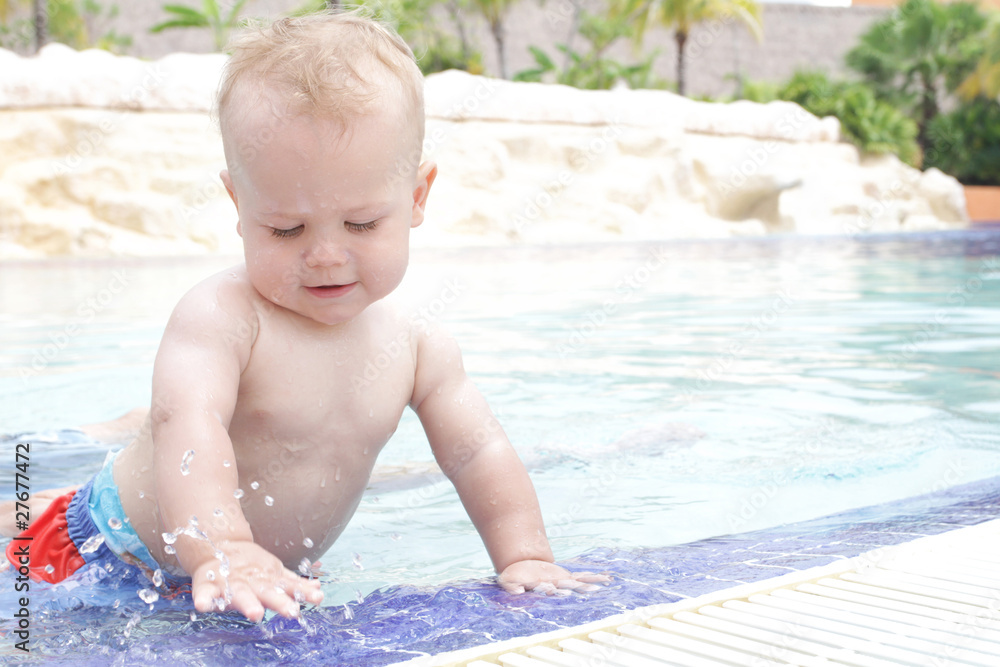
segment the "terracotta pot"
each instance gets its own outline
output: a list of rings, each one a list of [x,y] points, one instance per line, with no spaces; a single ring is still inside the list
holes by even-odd
[[[1000,222],[1000,186],[963,186],[965,194],[968,215],[971,222]]]

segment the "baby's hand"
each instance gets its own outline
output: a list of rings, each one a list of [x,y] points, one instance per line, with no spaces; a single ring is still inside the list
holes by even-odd
[[[224,558],[213,558],[200,565],[192,575],[192,590],[195,607],[199,612],[220,611],[235,609],[254,622],[261,621],[267,608],[285,617],[293,618],[299,616],[299,605],[301,601],[319,605],[323,598],[319,580],[307,580],[284,567],[279,559],[255,543],[244,541],[227,541],[217,545]]]
[[[531,590],[547,594],[568,594],[572,591],[587,592],[600,589],[594,583],[611,581],[608,576],[589,572],[572,572],[552,563],[536,560],[526,560],[513,563],[505,568],[498,578],[499,584],[509,593],[518,594]]]

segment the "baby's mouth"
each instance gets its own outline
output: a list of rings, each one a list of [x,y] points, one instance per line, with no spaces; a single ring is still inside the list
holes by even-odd
[[[344,295],[351,291],[357,283],[353,283],[334,285],[306,286],[306,288],[312,295],[323,298],[330,298]]]

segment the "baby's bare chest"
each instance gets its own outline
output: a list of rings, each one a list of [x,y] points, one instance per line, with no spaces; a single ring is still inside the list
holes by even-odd
[[[410,347],[402,334],[392,335],[391,329],[355,331],[350,337],[326,339],[314,336],[297,336],[277,326],[259,335],[249,361],[241,376],[236,406],[230,425],[230,433],[238,456],[247,459],[267,458],[276,451],[303,465],[333,464],[351,467],[373,463],[376,455],[395,430],[413,392],[415,365]]]

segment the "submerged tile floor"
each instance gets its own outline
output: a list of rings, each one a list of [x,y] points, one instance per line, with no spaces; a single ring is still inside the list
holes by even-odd
[[[306,612],[306,625],[276,617],[259,626],[231,616],[202,616],[187,622],[189,602],[178,601],[153,611],[114,608],[80,593],[80,604],[70,605],[63,595],[51,609],[36,614],[37,630],[60,640],[51,648],[35,654],[47,664],[88,665],[169,663],[173,665],[330,664],[361,666],[388,665],[418,657],[596,621],[630,609],[685,599],[849,558],[873,550],[1000,517],[1000,481],[998,477],[896,502],[849,511],[810,521],[668,547],[632,550],[594,549],[566,563],[572,569],[605,571],[614,575],[614,582],[596,593],[556,598],[535,595],[509,596],[490,581],[462,582],[436,589],[396,586],[372,592],[362,602],[343,607],[327,607]]]

